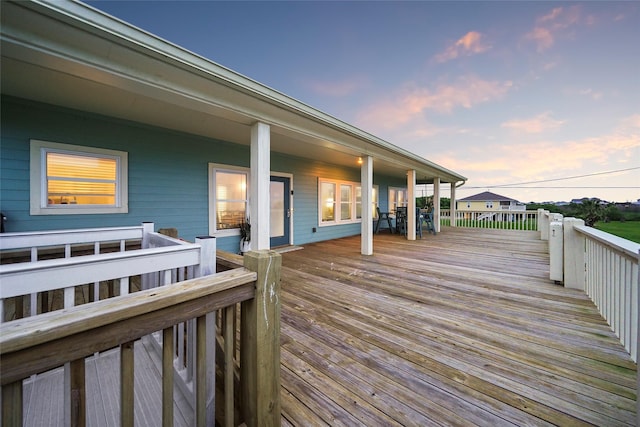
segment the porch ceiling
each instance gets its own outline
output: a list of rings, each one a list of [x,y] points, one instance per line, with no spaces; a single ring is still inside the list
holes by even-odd
[[[263,121],[271,126],[271,151],[357,168],[357,157],[367,155],[374,156],[374,173],[403,177],[408,169],[416,169],[419,182],[432,182],[437,175],[444,182],[465,181],[464,177],[401,149],[258,83],[94,10],[81,3],[14,3],[4,2],[2,17],[2,93],[13,96],[212,138],[250,145],[250,128],[256,121]]]

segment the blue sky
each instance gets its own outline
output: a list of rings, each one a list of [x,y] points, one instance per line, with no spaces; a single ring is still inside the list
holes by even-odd
[[[586,196],[621,202],[640,199],[640,2],[457,1],[441,2],[326,2],[102,1],[89,4],[132,24],[470,178],[459,191],[458,198],[488,190],[524,201],[566,200]],[[508,187],[497,186],[610,172],[621,172]]]

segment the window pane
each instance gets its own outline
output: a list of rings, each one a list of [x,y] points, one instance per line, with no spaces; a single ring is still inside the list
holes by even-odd
[[[116,205],[117,175],[118,159],[53,152],[46,152],[47,196],[47,205]]]
[[[336,184],[323,182],[321,185],[321,192],[322,214],[322,221],[335,221]]]
[[[216,184],[217,200],[246,200],[247,177],[246,173],[240,172],[236,173],[232,172],[226,172],[216,171]]]
[[[346,220],[351,219],[352,191],[351,185],[340,185],[341,197],[341,210],[340,214],[341,220]]]
[[[362,189],[359,185],[356,188],[356,218],[361,220],[362,216]]]
[[[246,220],[247,204],[247,174],[244,172],[222,171],[216,171],[215,175],[216,195],[216,230],[233,229],[237,229]]]
[[[216,205],[216,213],[217,223],[216,227],[218,230],[239,228],[241,223],[245,220],[246,202],[229,202],[225,201],[223,202],[219,201]]]
[[[285,232],[285,201],[284,196],[285,198],[284,190],[285,186],[284,182],[270,181],[270,237],[279,237],[284,236]]]

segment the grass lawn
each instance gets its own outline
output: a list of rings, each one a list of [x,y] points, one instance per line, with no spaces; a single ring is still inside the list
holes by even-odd
[[[628,221],[626,222],[608,222],[610,223],[599,222],[595,224],[595,228],[606,232],[632,241],[640,244],[640,221]]]

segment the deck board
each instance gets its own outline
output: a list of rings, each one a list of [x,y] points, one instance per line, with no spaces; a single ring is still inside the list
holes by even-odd
[[[444,232],[411,242],[397,235],[381,234],[374,236],[374,256],[361,256],[359,236],[307,245],[304,250],[283,254],[282,287],[282,345],[283,425],[353,425],[348,415],[355,416],[357,425],[635,425],[636,367],[587,296],[579,291],[566,289],[549,280],[549,266],[545,243],[538,240],[535,232],[443,228]]]
[[[120,425],[120,379],[119,375],[120,369],[119,350],[110,350],[87,358],[85,364],[87,407],[86,425],[90,427],[100,427]],[[63,397],[64,375],[62,367],[27,380],[23,384],[23,413],[25,426],[64,426],[64,401]],[[161,389],[161,378],[156,365],[152,360],[149,353],[140,340],[135,343],[135,359],[134,388],[135,398],[134,409],[135,425],[154,427],[162,424]],[[193,413],[176,389],[176,403],[174,407],[174,427],[187,427],[193,425]]]

